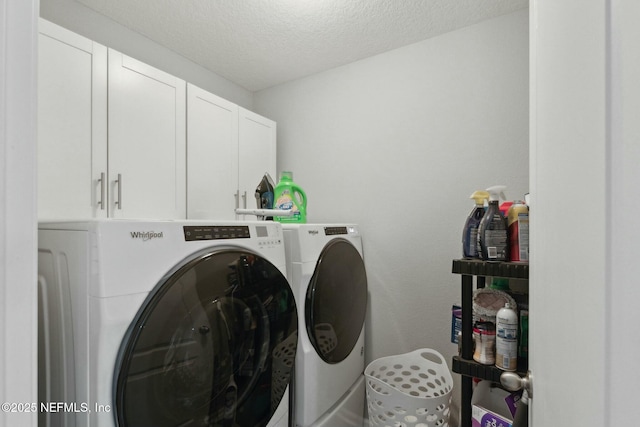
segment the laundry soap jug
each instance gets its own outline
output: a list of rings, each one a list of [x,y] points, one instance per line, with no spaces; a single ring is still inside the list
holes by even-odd
[[[508,261],[508,246],[507,225],[504,217],[499,208],[499,200],[502,195],[504,200],[504,194],[505,186],[495,186],[487,189],[489,193],[489,205],[480,223],[478,230],[478,238],[480,258],[484,260],[495,261]]]
[[[484,202],[489,199],[489,193],[485,191],[476,191],[469,197],[475,200],[475,205],[468,217],[464,225],[462,243],[463,241],[463,258],[479,258],[477,241],[477,237],[479,225],[485,213]]]
[[[292,215],[288,216],[274,216],[274,220],[284,223],[306,223],[306,212],[307,200],[305,192],[293,182],[293,173],[289,171],[283,171],[279,181],[274,190],[274,209],[285,210],[292,210]]]

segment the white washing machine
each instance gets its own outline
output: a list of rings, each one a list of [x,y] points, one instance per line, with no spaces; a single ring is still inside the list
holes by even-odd
[[[364,421],[365,385],[363,374],[364,366],[364,325],[367,302],[367,282],[360,234],[357,225],[327,224],[283,224],[287,259],[287,275],[296,299],[300,329],[293,385],[292,419],[295,427],[339,427],[362,426]]]
[[[96,220],[88,222],[39,224],[39,400],[48,405],[39,420],[41,426],[133,427],[138,426],[261,426],[286,427],[289,423],[289,403],[288,390],[297,343],[297,311],[293,294],[285,276],[285,255],[281,224],[270,222],[143,221]]]

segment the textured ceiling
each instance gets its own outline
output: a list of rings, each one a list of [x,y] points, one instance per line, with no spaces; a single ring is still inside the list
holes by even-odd
[[[527,7],[529,0],[134,0],[77,0],[77,1],[251,91],[256,91],[348,63]]]

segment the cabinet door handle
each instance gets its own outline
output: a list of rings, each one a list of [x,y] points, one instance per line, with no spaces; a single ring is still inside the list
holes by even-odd
[[[100,185],[100,198],[98,202],[97,203],[98,206],[100,206],[100,210],[104,210],[105,208],[105,202],[104,204],[105,198],[105,184],[106,186],[105,179],[105,174],[106,173],[102,172],[98,181]]]
[[[120,211],[122,208],[122,175],[118,174],[115,182],[117,186],[117,199],[115,202],[115,204]]]
[[[242,197],[243,197],[243,208],[247,209],[247,193],[245,190],[244,193]]]
[[[235,201],[235,209],[238,209],[239,207],[239,190],[237,190],[234,195]]]

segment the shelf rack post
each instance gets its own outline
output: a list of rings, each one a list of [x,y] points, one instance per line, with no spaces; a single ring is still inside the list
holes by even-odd
[[[453,260],[452,273],[461,275],[462,315],[461,355],[453,357],[452,368],[453,372],[461,374],[461,412],[460,427],[471,427],[472,417],[472,407],[471,402],[473,391],[473,377],[498,382],[502,371],[494,366],[481,365],[473,360],[473,307],[474,275],[476,279],[476,289],[484,288],[486,283],[486,277],[499,277],[519,279],[528,279],[528,264],[524,263],[494,262],[485,262],[477,260]]]

